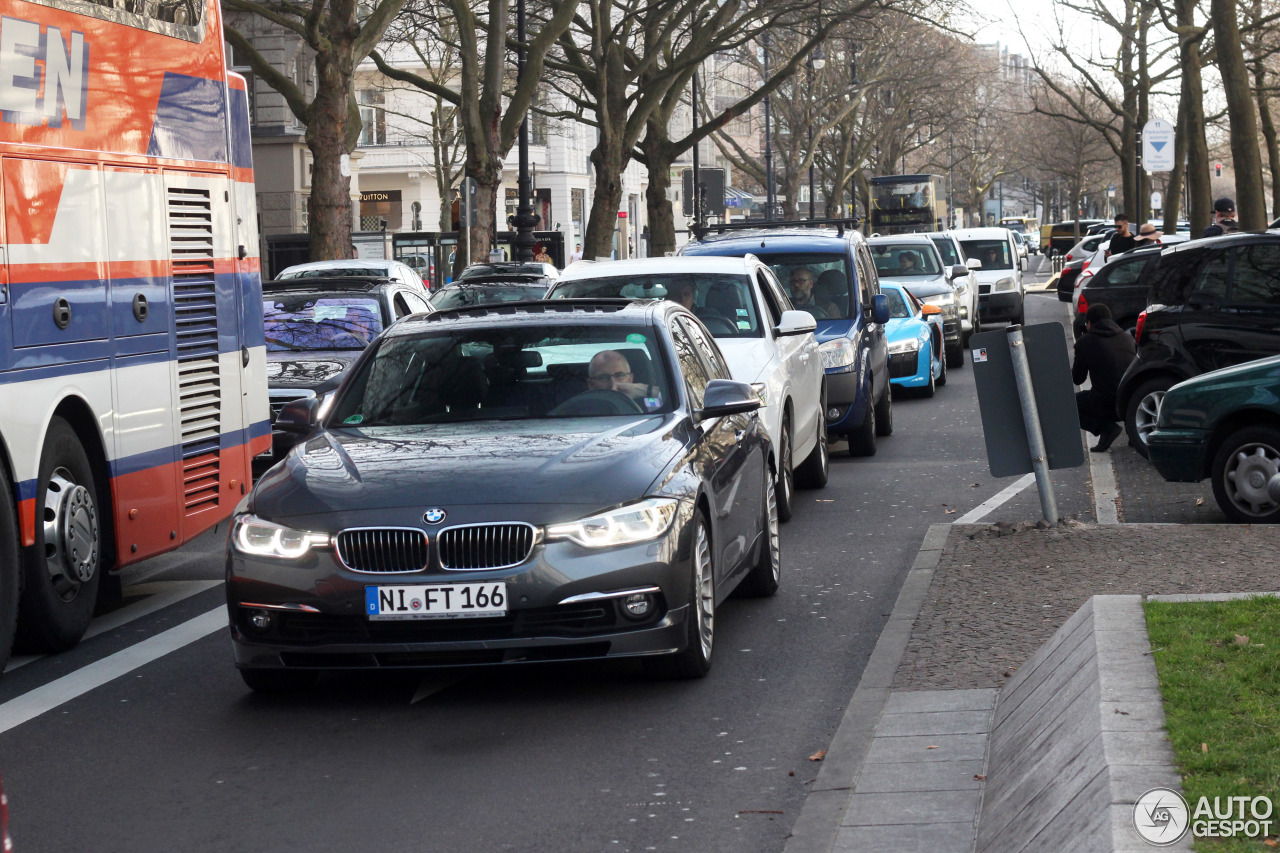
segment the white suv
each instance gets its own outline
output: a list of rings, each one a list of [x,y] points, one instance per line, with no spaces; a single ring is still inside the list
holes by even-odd
[[[664,298],[683,303],[702,321],[722,351],[734,379],[751,384],[765,405],[759,411],[772,441],[771,462],[775,474],[779,519],[789,520],[793,506],[793,487],[822,488],[828,477],[828,454],[825,415],[825,371],[814,333],[816,322],[809,312],[795,310],[771,269],[752,254],[744,257],[688,256],[574,264],[566,269],[545,298]]]
[[[974,271],[978,282],[980,322],[984,325],[1001,323],[1022,324],[1025,318],[1023,272],[1026,262],[1019,254],[1012,232],[1002,227],[981,227],[955,230],[951,232],[959,241],[967,259],[977,259],[981,266]]]

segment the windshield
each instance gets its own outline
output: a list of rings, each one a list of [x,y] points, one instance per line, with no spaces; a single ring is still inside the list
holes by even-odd
[[[965,263],[960,258],[953,242],[949,239],[933,239],[934,244],[940,253],[945,264],[949,266]]]
[[[1025,223],[1020,220],[1003,220],[998,224],[1016,233],[1024,233],[1026,229]]]
[[[735,274],[651,273],[575,280],[559,284],[551,294],[551,299],[572,298],[603,298],[668,299],[681,303],[699,317],[715,338],[759,337],[763,334],[749,276]]]
[[[930,250],[931,243],[873,243],[869,245],[877,271],[882,278],[927,277],[935,277],[941,274],[937,254]]]
[[[541,263],[525,264],[507,263],[499,265],[479,264],[471,265],[462,271],[460,278],[485,277],[500,275],[520,275],[543,276],[548,272]]]
[[[634,326],[523,326],[487,328],[394,337],[384,341],[352,380],[327,423],[331,426],[397,426],[468,421],[519,420],[570,417],[630,416],[673,410],[664,351],[651,328]]]
[[[1009,246],[1007,240],[961,240],[962,245],[967,257],[980,260],[982,270],[987,271],[994,269],[1013,269],[1013,263]]]
[[[807,311],[817,319],[845,319],[854,315],[850,283],[851,279],[848,257],[845,253],[772,253],[762,257],[771,267],[786,291],[795,309]]]
[[[518,285],[497,285],[475,284],[444,289],[434,294],[430,300],[435,308],[441,310],[496,303],[541,300],[548,289],[544,283],[530,286]]]
[[[307,294],[270,296],[264,297],[264,329],[268,352],[319,350],[362,350],[383,330],[379,303],[373,297],[343,296],[320,296]]]
[[[291,279],[342,277],[383,278],[389,277],[390,273],[388,269],[358,266],[342,267],[329,267],[317,269],[286,270],[279,275],[278,280]]]
[[[882,285],[882,291],[888,302],[890,319],[912,318],[914,314],[903,295],[903,292],[892,286]]]

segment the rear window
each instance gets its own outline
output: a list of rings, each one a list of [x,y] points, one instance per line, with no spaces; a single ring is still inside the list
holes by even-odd
[[[442,310],[498,303],[541,300],[547,291],[546,285],[538,284],[530,286],[516,285],[492,285],[477,284],[445,288],[433,295],[430,300],[435,308]]]
[[[341,277],[388,278],[391,274],[387,269],[361,266],[352,266],[348,267],[330,267],[318,269],[308,269],[289,271],[287,270],[280,274],[279,279],[295,279]]]
[[[377,299],[365,297],[300,295],[268,296],[264,297],[264,330],[268,352],[320,350],[363,350],[382,330],[381,311]]]

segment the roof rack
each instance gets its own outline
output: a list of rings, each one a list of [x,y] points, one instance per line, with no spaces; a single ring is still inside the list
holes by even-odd
[[[381,285],[394,282],[388,277],[360,276],[306,276],[262,281],[262,288],[273,290],[296,289],[332,290],[337,289],[360,290],[371,290]]]
[[[519,301],[439,309],[421,318],[428,321],[439,321],[466,316],[478,316],[526,313],[584,313],[588,311],[617,313],[635,303],[648,304],[653,300],[647,300],[613,297],[615,298],[583,298]]]
[[[700,241],[709,233],[722,233],[728,231],[751,230],[766,230],[776,228],[810,228],[826,226],[834,226],[841,237],[846,228],[855,229],[861,224],[859,218],[816,218],[799,220],[740,220],[735,222],[706,225],[691,225],[690,229]]]

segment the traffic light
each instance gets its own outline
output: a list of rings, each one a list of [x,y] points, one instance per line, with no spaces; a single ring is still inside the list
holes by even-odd
[[[1219,162],[1214,164],[1215,172],[1215,177],[1221,177],[1222,173],[1222,164]]]

